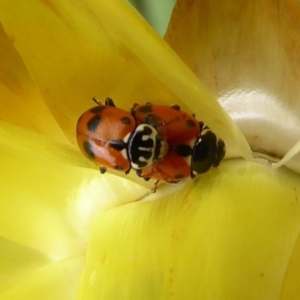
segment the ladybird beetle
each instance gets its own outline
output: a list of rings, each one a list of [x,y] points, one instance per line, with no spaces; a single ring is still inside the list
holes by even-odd
[[[136,170],[147,167],[156,161],[160,160],[167,151],[167,144],[154,127],[149,124],[137,124],[135,117],[130,113],[116,107],[112,99],[107,98],[104,105],[94,99],[98,106],[92,108],[82,114],[77,123],[77,142],[80,149],[84,155],[95,163],[100,166],[100,171],[102,174],[106,172],[107,168],[122,171],[128,174],[131,168]]]
[[[201,130],[201,127],[198,121],[191,115],[181,111],[178,105],[171,106],[155,105],[148,103],[146,105],[142,105],[134,104],[132,109],[132,113],[136,119],[138,124],[145,123],[150,125],[157,129],[159,133],[163,136],[168,144],[174,145],[187,145],[191,147],[194,145],[197,138]]]
[[[204,173],[212,167],[217,167],[225,155],[225,143],[220,139],[206,126],[202,122],[198,122],[193,116],[181,111],[178,105],[170,106],[152,105],[149,103],[141,106],[137,104],[133,106],[132,111],[138,124],[146,123],[155,128],[160,135],[164,138],[168,145],[168,152],[158,161],[142,169],[137,170],[137,175],[147,180],[151,178],[165,181],[171,183],[177,183],[183,179],[190,177],[193,178],[199,174]]]

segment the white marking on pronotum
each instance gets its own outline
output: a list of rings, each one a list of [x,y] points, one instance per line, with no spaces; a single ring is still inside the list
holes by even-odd
[[[123,158],[127,160],[128,158],[127,151],[128,150],[124,149],[120,151],[122,152],[121,153],[123,157]]]
[[[150,153],[151,149],[153,149],[153,147],[149,148],[142,147],[138,147],[138,150],[145,151],[149,151]]]
[[[131,165],[133,169],[139,169],[141,168],[137,165],[139,164],[136,164],[131,161]]]
[[[144,147],[146,146],[134,144],[136,145],[138,151],[142,152],[146,152],[150,153],[151,157],[148,159],[141,155],[133,159],[134,160],[138,160],[137,164],[133,161],[131,161],[131,164],[132,168],[137,169],[141,169],[140,165],[138,164],[144,162],[147,164],[144,167],[151,165],[153,161],[155,154],[158,133],[157,133],[156,129],[149,125],[145,124],[140,124],[136,129],[135,131],[142,134],[138,135],[141,140],[137,142],[145,142],[150,140],[153,141],[153,142],[152,146]],[[163,145],[161,141],[159,141],[160,145]]]
[[[156,133],[156,131],[150,126],[146,124],[143,124],[139,125],[136,129],[136,131],[142,132],[146,130],[144,129],[147,128],[151,130],[151,134],[147,135],[144,134],[142,137],[142,140],[145,141],[151,139],[154,141],[155,141]]]
[[[144,162],[148,161],[142,156],[139,156],[139,161]]]
[[[123,142],[127,144],[130,136],[131,134],[132,133],[128,133],[124,138],[123,141],[125,141]]]
[[[147,135],[143,135],[142,138],[143,141],[145,141],[151,138],[151,136]]]

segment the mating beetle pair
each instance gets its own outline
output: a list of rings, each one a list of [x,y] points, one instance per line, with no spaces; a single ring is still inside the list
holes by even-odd
[[[82,114],[77,123],[77,140],[79,147],[85,156],[100,166],[100,170],[102,174],[108,169],[114,169],[127,173],[132,169],[136,170],[137,175],[147,180],[152,179],[161,180],[171,183],[176,183],[188,177],[192,178],[207,171],[212,167],[217,167],[225,155],[225,143],[220,139],[202,122],[197,121],[194,116],[180,110],[178,105],[171,106],[153,105],[149,103],[142,105],[135,104],[129,112],[116,107],[112,99],[107,98],[104,105],[96,101],[98,106],[92,108]]]

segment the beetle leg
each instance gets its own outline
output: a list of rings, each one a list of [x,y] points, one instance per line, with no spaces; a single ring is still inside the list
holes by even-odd
[[[174,105],[170,106],[176,110],[180,110],[180,106],[176,104]]]
[[[129,168],[125,173],[125,175],[128,175],[131,169],[131,165]]]
[[[136,102],[131,109],[130,107],[130,114],[134,117],[135,121],[137,121],[136,118],[136,110],[135,109],[137,105],[138,107],[138,105]]]
[[[159,181],[158,179],[154,184],[153,190],[152,188],[151,191],[152,193],[156,193],[157,188]]]
[[[107,171],[107,168],[103,167],[100,167],[100,173],[103,174]]]
[[[105,101],[105,105],[108,106],[116,107],[115,106],[115,105],[112,99],[108,97],[107,97]]]

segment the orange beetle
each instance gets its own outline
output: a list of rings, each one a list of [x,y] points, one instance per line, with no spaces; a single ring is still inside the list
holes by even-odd
[[[111,99],[107,98],[104,105],[94,99],[98,106],[92,108],[82,114],[77,123],[77,142],[80,149],[85,156],[100,166],[100,172],[104,174],[107,168],[122,171],[127,174],[131,168],[138,169],[144,168],[150,165],[154,162],[160,160],[166,151],[167,145],[163,139],[152,126],[145,124],[137,124],[134,116],[130,113],[116,107]]]
[[[193,178],[199,174],[204,173],[212,167],[217,167],[225,155],[225,143],[220,139],[206,126],[201,122],[197,121],[194,116],[180,110],[178,105],[170,106],[153,105],[149,103],[141,106],[136,103],[132,109],[132,113],[135,117],[138,124],[146,123],[155,128],[168,144],[168,152],[158,161],[148,166],[137,171],[137,175],[147,180],[151,178],[165,181],[171,183],[176,183],[183,179],[190,177]]]

